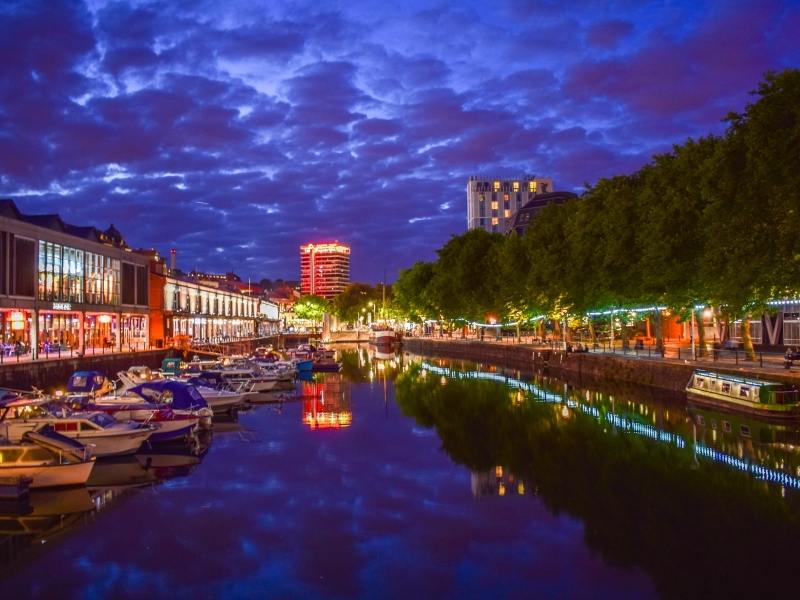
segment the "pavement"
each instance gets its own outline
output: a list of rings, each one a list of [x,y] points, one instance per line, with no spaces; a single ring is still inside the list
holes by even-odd
[[[739,370],[766,375],[772,374],[797,378],[800,382],[800,361],[794,361],[787,370],[784,355],[779,353],[756,352],[754,361],[747,360],[744,351],[738,350],[707,349],[703,356],[693,356],[691,348],[688,344],[674,341],[665,342],[664,356],[659,355],[654,346],[646,346],[637,350],[632,345],[627,349],[623,349],[621,340],[617,340],[613,346],[607,341],[595,349],[590,342],[586,342],[589,347],[589,354],[599,354],[621,356],[630,359],[661,361],[668,363],[692,364],[699,368],[712,369],[723,367],[727,369]],[[542,343],[535,338],[523,337],[519,343],[515,337],[505,337],[501,339],[485,336],[483,340],[475,336],[463,338],[459,336],[450,337],[426,336],[413,336],[419,339],[438,340],[449,342],[470,342],[481,341],[485,343],[503,345],[521,345],[536,350],[563,350],[563,343],[559,341]],[[573,344],[585,343],[577,339]]]

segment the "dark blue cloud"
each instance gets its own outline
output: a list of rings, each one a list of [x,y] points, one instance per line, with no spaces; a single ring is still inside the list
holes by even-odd
[[[297,278],[299,245],[309,240],[338,238],[353,243],[353,278],[374,281],[418,259],[432,258],[435,249],[465,226],[465,178],[472,173],[552,175],[559,189],[576,189],[603,176],[633,171],[654,154],[683,139],[722,130],[721,118],[730,110],[741,110],[765,71],[798,64],[800,9],[791,1],[721,3],[689,2],[660,6],[624,0],[600,8],[593,2],[528,1],[440,3],[407,2],[395,7],[355,1],[319,8],[317,3],[196,2],[185,3],[77,1],[3,2],[0,13],[0,195],[17,199],[24,211],[58,211],[75,223],[117,223],[132,245],[179,247],[182,266],[224,271],[235,268],[244,276]]]

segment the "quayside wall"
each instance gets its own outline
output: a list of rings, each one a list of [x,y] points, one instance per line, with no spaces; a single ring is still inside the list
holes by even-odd
[[[698,367],[712,369],[717,372],[727,373],[754,378],[767,378],[774,381],[799,382],[797,376],[772,370],[767,373],[762,369],[745,367],[729,368],[722,366],[665,360],[658,358],[635,357],[602,353],[569,353],[557,350],[539,349],[530,346],[492,343],[469,340],[457,340],[429,338],[403,338],[403,351],[415,354],[468,360],[481,363],[487,363],[529,371],[545,370],[550,374],[562,377],[575,384],[607,381],[645,386],[682,394],[693,370]]]
[[[116,379],[116,373],[133,365],[143,365],[155,369],[160,368],[162,360],[173,351],[165,349],[133,353],[124,353],[44,360],[32,362],[7,363],[0,367],[0,387],[21,390],[29,390],[34,387],[48,391],[64,387],[70,375],[76,371],[83,370],[99,371],[112,379]]]

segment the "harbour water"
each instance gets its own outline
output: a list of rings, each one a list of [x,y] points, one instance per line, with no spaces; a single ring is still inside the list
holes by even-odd
[[[658,397],[638,389],[578,389],[556,380],[457,361],[374,354],[364,347],[342,352],[343,371],[298,382],[295,397],[239,413],[238,420],[217,421],[213,433],[190,447],[161,447],[137,458],[99,463],[87,488],[33,493],[28,507],[0,507],[0,591],[31,597],[325,597],[336,598],[519,597],[620,598],[773,596],[794,590],[795,545],[800,533],[800,466],[796,428],[766,425],[729,415],[691,409],[683,397]]]

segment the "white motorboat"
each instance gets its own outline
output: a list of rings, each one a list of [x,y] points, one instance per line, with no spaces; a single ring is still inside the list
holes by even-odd
[[[0,409],[0,434],[13,443],[20,442],[26,432],[39,430],[49,425],[59,434],[78,441],[92,448],[96,457],[116,456],[135,453],[141,446],[157,429],[157,425],[132,422],[121,422],[102,412],[73,412],[65,408],[51,412],[45,405],[47,399],[21,399]]]
[[[117,391],[123,395],[129,390],[144,382],[166,380],[174,380],[189,384],[194,386],[215,414],[227,414],[245,402],[245,394],[225,389],[218,388],[208,383],[205,376],[209,371],[202,371],[198,376],[189,378],[168,376],[160,372],[154,372],[147,367],[132,367],[125,371],[117,372],[119,384]]]
[[[25,432],[22,443],[14,444],[7,441],[0,441],[0,477],[5,478],[25,477],[31,479],[30,488],[38,488],[84,485],[88,479],[95,464],[95,457],[91,455],[91,451],[78,442],[56,433],[51,427],[48,426],[37,432]]]
[[[220,374],[223,379],[234,389],[238,388],[246,392],[265,392],[273,390],[278,384],[278,380],[267,379],[256,373],[252,369],[246,368],[227,368],[215,372]]]
[[[124,391],[123,393],[104,396],[94,399],[93,403],[97,405],[112,406],[125,406],[135,410],[137,405],[154,405],[168,408],[177,416],[184,416],[196,419],[196,424],[203,428],[211,428],[213,412],[195,387],[183,382],[171,380],[155,380],[142,383]],[[130,418],[141,422],[143,416],[138,414]],[[127,418],[117,413],[114,418],[121,419]],[[153,407],[147,406],[148,411]]]

